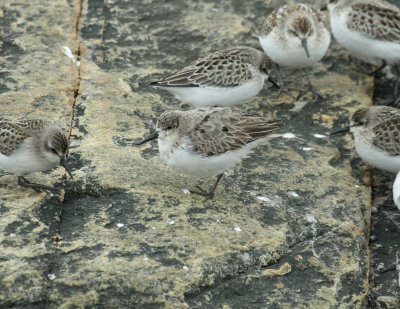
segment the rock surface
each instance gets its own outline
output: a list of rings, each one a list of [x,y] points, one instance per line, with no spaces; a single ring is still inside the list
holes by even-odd
[[[372,227],[379,242],[387,238],[386,228],[390,229],[392,242],[370,243],[371,224],[371,185],[377,180],[354,153],[352,137],[328,137],[330,131],[345,124],[350,113],[359,107],[371,105],[375,79],[363,74],[347,52],[333,43],[324,60],[312,70],[313,82],[328,99],[315,103],[309,94],[297,102],[287,95],[275,98],[275,90],[267,86],[255,99],[237,106],[248,114],[279,118],[285,123],[282,133],[294,133],[296,137],[276,139],[258,148],[252,156],[230,171],[224,177],[213,201],[205,202],[196,195],[185,194],[183,189],[192,190],[200,180],[203,186],[210,186],[215,179],[202,179],[180,174],[168,168],[159,157],[156,141],[137,148],[133,143],[153,130],[156,119],[165,110],[190,108],[164,91],[152,88],[149,83],[212,51],[236,45],[246,45],[258,48],[257,30],[265,17],[282,1],[155,1],[39,0],[32,2],[8,2],[1,8],[3,39],[1,54],[1,119],[10,120],[39,117],[57,121],[70,132],[71,145],[69,161],[75,178],[70,180],[61,168],[26,176],[31,180],[55,186],[62,191],[58,194],[38,193],[18,187],[15,176],[0,173],[0,308],[357,308],[366,307],[398,308],[399,300],[398,271],[390,271],[379,276],[380,270],[395,262],[398,250],[399,218],[390,201],[390,184],[377,185],[372,191],[383,190],[386,201]],[[299,72],[286,72],[295,87],[306,87],[305,79]],[[373,195],[374,208],[383,202]],[[324,1],[313,1],[317,7]]]

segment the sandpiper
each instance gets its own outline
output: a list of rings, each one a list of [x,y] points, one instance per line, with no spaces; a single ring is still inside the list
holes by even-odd
[[[160,155],[169,166],[185,173],[205,177],[217,176],[217,181],[209,192],[197,187],[200,191],[192,191],[192,193],[203,195],[206,200],[214,197],[215,190],[225,171],[249,155],[256,146],[280,135],[273,133],[282,125],[280,121],[267,121],[259,117],[246,116],[236,109],[225,107],[217,107],[213,108],[200,108],[187,111],[168,111],[161,114],[156,125],[156,132],[137,143],[139,145],[158,137],[158,143]]]
[[[396,101],[398,94],[400,55],[400,9],[394,5],[382,0],[331,0],[327,5],[330,15],[330,22],[333,35],[338,43],[349,51],[358,58],[368,63],[379,67],[374,71],[370,73],[373,74],[381,70],[387,65],[391,65],[395,66],[397,76],[394,89],[394,96],[396,103],[400,100],[400,96]]]
[[[39,192],[41,189],[50,190],[54,190],[54,188],[28,181],[23,175],[33,172],[47,170],[52,168],[61,163],[72,179],[72,175],[66,163],[66,155],[69,145],[68,139],[61,129],[57,125],[41,120],[23,120],[16,122],[0,122],[0,169],[18,176],[18,184],[24,187],[30,187]]]
[[[330,43],[330,34],[325,25],[324,15],[312,6],[299,3],[294,3],[285,5],[275,10],[269,15],[264,23],[259,36],[260,43],[265,52],[278,66],[278,74],[280,66],[296,69],[303,69],[309,85],[310,89],[315,97],[323,97],[312,85],[307,72],[305,68],[313,66],[325,55]],[[279,81],[282,87],[282,80],[279,73]]]
[[[250,47],[239,46],[213,53],[199,59],[171,75],[151,84],[166,90],[174,94],[177,99],[190,104],[195,107],[225,106],[229,106],[243,102],[252,98],[258,94],[262,88],[266,79],[278,87],[279,87],[269,75],[271,70],[272,64],[271,60],[261,51]]]
[[[349,131],[353,133],[357,153],[367,163],[377,168],[394,173],[397,173],[400,169],[400,110],[392,107],[384,106],[370,106],[372,107],[359,109],[351,116],[350,126],[339,130],[333,133]]]

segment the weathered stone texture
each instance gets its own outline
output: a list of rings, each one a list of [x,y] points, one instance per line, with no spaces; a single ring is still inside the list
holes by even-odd
[[[360,107],[372,105],[373,79],[361,73],[347,53],[334,44],[322,62],[313,69],[313,82],[328,99],[317,103],[308,94],[300,103],[285,95],[274,99],[274,90],[267,87],[254,99],[237,107],[249,114],[282,119],[285,125],[281,132],[293,132],[298,137],[291,139],[280,138],[258,148],[251,157],[227,173],[217,191],[214,201],[204,203],[199,196],[184,194],[182,190],[195,188],[198,178],[180,174],[168,168],[159,157],[156,142],[136,148],[132,143],[150,132],[159,114],[169,109],[190,108],[163,91],[152,88],[149,83],[212,51],[236,45],[246,45],[258,48],[257,29],[267,15],[281,1],[154,1],[39,0],[30,2],[11,2],[3,6],[4,40],[1,55],[1,119],[40,117],[61,121],[71,133],[70,163],[75,179],[67,179],[62,169],[29,175],[29,179],[66,189],[58,197],[17,187],[15,176],[0,174],[0,307],[61,308],[360,308],[367,304],[370,287],[370,249],[369,244],[371,203],[370,172],[360,168],[361,162],[355,154],[351,136],[330,138],[329,131],[347,121],[349,113]],[[305,87],[307,82],[299,72],[286,72],[294,86]],[[215,179],[202,179],[202,186],[210,186]],[[73,57],[68,57],[64,45],[70,49]],[[314,1],[317,7],[324,1]]]

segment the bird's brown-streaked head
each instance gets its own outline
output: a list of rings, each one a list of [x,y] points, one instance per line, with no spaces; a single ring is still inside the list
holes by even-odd
[[[308,17],[304,16],[298,16],[294,18],[288,23],[287,32],[288,37],[292,39],[297,39],[304,49],[307,56],[309,58],[310,56],[308,48],[308,40],[313,34],[314,36],[314,31],[313,22]]]
[[[360,108],[354,112],[351,118],[350,125],[352,128],[354,127],[367,125],[369,121],[368,117],[368,113],[369,109],[367,108]]]
[[[180,119],[180,115],[176,112],[178,111],[167,111],[160,115],[160,116],[157,122],[156,127],[157,131],[161,132],[162,131],[166,132],[167,131],[171,131],[176,129],[179,127]]]
[[[57,126],[52,124],[44,127],[40,135],[40,139],[39,148],[44,157],[49,161],[54,163],[54,165],[61,164],[66,170],[72,179],[73,178],[70,170],[66,162],[66,155],[68,151],[69,145],[69,141],[65,133]]]

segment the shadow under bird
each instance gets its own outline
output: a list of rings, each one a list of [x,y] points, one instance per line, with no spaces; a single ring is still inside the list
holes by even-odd
[[[233,166],[251,153],[255,146],[282,135],[273,133],[283,124],[279,121],[267,121],[262,118],[246,116],[236,109],[225,107],[217,107],[213,108],[200,108],[187,111],[168,111],[161,114],[156,125],[156,131],[136,144],[140,145],[153,139],[158,138],[159,153],[163,160],[171,167],[185,173],[205,177],[217,176],[217,180],[211,190],[207,191],[197,187],[198,191],[190,191],[193,193],[205,196],[205,200],[212,199],[216,188],[222,177],[225,170]]]
[[[382,0],[330,0],[328,4],[321,9],[328,9],[330,16],[331,29],[336,41],[356,57],[372,65],[379,66],[376,70],[369,74],[373,74],[381,70],[387,65],[394,66],[397,74],[394,91],[394,96],[395,104],[399,103],[400,99],[399,93],[400,63],[400,9],[394,5]]]
[[[307,72],[305,68],[313,66],[325,55],[330,43],[330,34],[325,25],[325,19],[324,15],[312,6],[299,3],[291,3],[283,6],[273,11],[267,18],[262,27],[259,37],[259,41],[264,51],[273,62],[277,64],[277,68],[279,79],[279,83],[282,87],[282,80],[279,69],[280,66],[296,69],[303,69],[314,98],[323,97],[312,85]]]
[[[66,163],[66,154],[68,150],[69,144],[68,138],[64,133],[57,125],[41,120],[25,120],[16,122],[0,122],[0,169],[18,176],[18,184],[24,187],[30,187],[37,191],[46,190],[54,190],[54,188],[28,181],[23,175],[39,171],[51,169],[60,164],[66,169],[71,178],[73,178],[71,172]]]
[[[278,84],[269,76],[272,66],[272,62],[263,52],[250,47],[239,46],[228,49],[215,52],[199,59],[169,76],[155,82],[151,83],[151,85],[164,89],[175,95],[176,98],[195,107],[228,106],[234,105],[252,98],[260,92],[266,79],[279,88]]]

